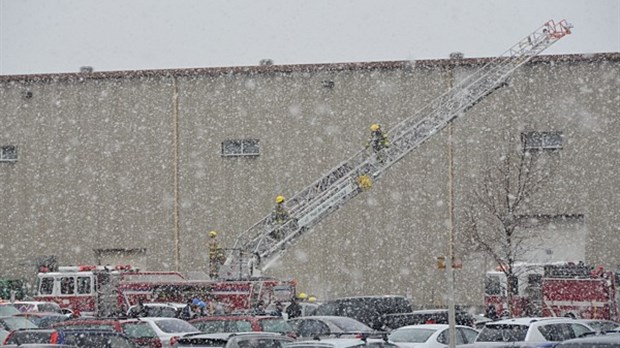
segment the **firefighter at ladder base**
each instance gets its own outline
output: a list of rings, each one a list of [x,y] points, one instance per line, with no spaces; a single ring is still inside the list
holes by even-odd
[[[383,131],[379,124],[372,124],[370,127],[371,133],[371,137],[369,141],[366,145],[366,148],[371,147],[377,156],[380,161],[383,159],[378,157],[383,157],[382,150],[387,149],[389,146],[388,136]]]
[[[209,275],[212,279],[216,279],[219,275],[220,266],[221,267],[225,261],[225,257],[223,249],[220,246],[216,239],[218,234],[217,231],[212,230],[209,233],[210,242],[209,240]]]

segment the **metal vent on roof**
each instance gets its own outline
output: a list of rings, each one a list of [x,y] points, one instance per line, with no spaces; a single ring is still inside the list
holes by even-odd
[[[464,57],[464,53],[460,52],[451,52],[449,56],[450,59],[463,59]]]

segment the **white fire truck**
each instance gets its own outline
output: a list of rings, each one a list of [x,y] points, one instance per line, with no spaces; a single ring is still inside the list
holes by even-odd
[[[485,305],[494,307],[497,314],[512,312],[512,317],[535,316],[568,317],[591,319],[599,319],[618,320],[618,292],[616,274],[601,267],[588,266],[581,262],[576,263],[565,262],[563,263],[541,264],[524,263],[515,265],[512,286],[515,292],[512,297],[512,308],[508,308],[507,297],[507,278],[505,272],[499,270],[487,272],[486,276],[485,297]]]

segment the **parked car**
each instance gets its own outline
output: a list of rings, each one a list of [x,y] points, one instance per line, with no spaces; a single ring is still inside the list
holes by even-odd
[[[305,340],[299,340],[290,343],[286,343],[283,348],[397,348],[397,346],[384,340],[380,339],[345,338],[319,338],[321,339]]]
[[[422,324],[420,325],[413,325],[401,327],[391,331],[388,337],[388,341],[395,344],[401,348],[442,348],[449,344],[449,324]],[[456,345],[462,345],[474,342],[479,332],[468,326],[456,325]]]
[[[312,316],[308,317],[302,317],[286,320],[300,337],[308,337],[312,338],[316,337],[335,336],[339,337],[346,336],[350,336],[363,335],[367,336],[381,333],[358,321],[349,317],[329,316]]]
[[[321,316],[346,316],[357,320],[376,330],[383,330],[385,326],[384,320],[386,315],[397,313],[406,313],[414,311],[410,302],[405,296],[393,296],[388,295],[384,296],[365,296],[340,298],[328,301],[319,305],[314,315]]]
[[[75,346],[60,344],[53,344],[35,343],[29,344],[31,343],[27,343],[23,344],[12,344],[1,346],[4,348],[80,348],[76,346]]]
[[[297,336],[294,329],[287,321],[280,317],[272,316],[267,316],[232,315],[228,316],[211,316],[201,317],[188,321],[203,333],[222,333],[245,332],[255,331],[256,332],[272,332],[285,334],[294,338]]]
[[[70,330],[62,330],[63,334],[63,344],[73,345],[82,348],[137,348],[138,346],[128,337],[122,333],[110,330],[84,329],[74,329]]]
[[[36,328],[32,329],[23,329],[11,331],[8,335],[4,341],[4,345],[9,345],[16,344],[14,345],[33,344],[54,344],[58,343],[58,333],[56,330],[47,328],[43,329]]]
[[[133,305],[128,309],[127,314],[128,317],[164,317],[179,318],[181,311],[186,305],[182,303],[143,303],[142,313],[138,313],[139,309],[140,310],[138,305]]]
[[[189,333],[202,333],[199,329],[186,321],[177,318],[155,317],[146,317],[139,320],[142,321],[149,323],[149,324],[161,341],[162,347],[167,348],[172,347],[178,338]]]
[[[49,328],[54,324],[68,320],[69,318],[64,314],[53,312],[27,312],[23,313],[15,314],[14,316],[26,318],[32,322],[40,328]]]
[[[76,319],[61,322],[53,325],[51,327],[58,330],[85,329],[95,329],[115,331],[123,333],[133,341],[137,346],[142,347],[159,348],[163,346],[160,339],[150,324],[138,319]]]
[[[62,314],[61,306],[54,302],[44,301],[16,301],[11,303],[18,311],[23,313],[26,312],[53,312]]]
[[[612,333],[614,334],[596,335],[586,337],[567,340],[562,342],[555,346],[557,348],[620,348],[620,333]]]
[[[475,343],[486,342],[515,342],[538,343],[559,342],[570,339],[579,337],[593,330],[589,327],[571,318],[514,318],[487,323],[476,339]]]
[[[175,348],[198,347],[208,347],[212,348],[216,347],[227,348],[281,348],[286,344],[294,341],[294,339],[287,336],[276,333],[266,332],[241,332],[237,333],[196,334],[190,334],[178,339],[174,346]]]
[[[448,309],[433,309],[429,310],[419,310],[408,313],[386,314],[384,321],[386,329],[395,329],[404,326],[426,324],[448,324],[448,318],[449,316]],[[476,320],[473,315],[466,312],[457,310],[455,313],[456,324],[466,326],[475,327]]]
[[[4,342],[6,338],[10,333],[11,331],[21,329],[28,329],[37,328],[37,326],[27,319],[18,317],[11,316],[9,317],[0,317],[0,342]]]

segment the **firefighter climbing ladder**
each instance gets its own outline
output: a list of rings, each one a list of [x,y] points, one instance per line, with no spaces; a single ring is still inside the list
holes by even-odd
[[[378,155],[371,149],[364,149],[336,167],[309,186],[289,199],[285,204],[291,218],[282,224],[277,223],[268,215],[244,232],[239,235],[220,272],[220,277],[224,279],[257,275],[271,265],[288,246],[321,220],[366,189],[390,167],[414,149],[494,91],[506,84],[508,76],[514,71],[570,32],[571,25],[564,20],[557,23],[549,21],[506,51],[460,82],[410,117],[388,131],[391,146]]]

